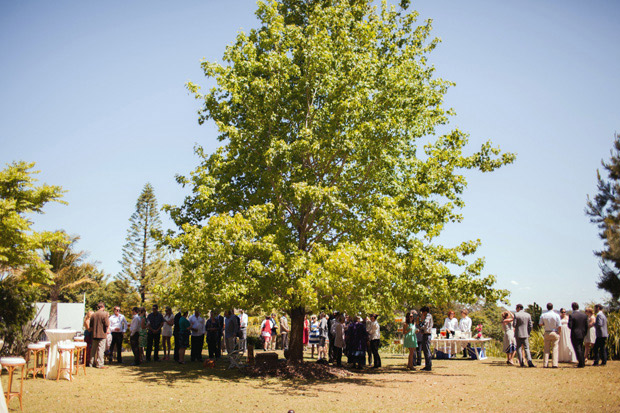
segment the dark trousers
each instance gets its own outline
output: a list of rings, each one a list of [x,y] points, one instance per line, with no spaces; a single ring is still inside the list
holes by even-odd
[[[216,358],[220,358],[222,353],[222,334],[220,334],[217,339],[216,344],[216,352],[215,356]]]
[[[417,341],[417,345],[418,344],[415,351],[415,360],[414,365],[416,365],[420,366],[422,361],[422,349],[421,347],[422,337],[421,335]]]
[[[578,367],[581,367],[585,366],[584,349],[584,347],[583,338],[579,339],[575,338],[571,338],[571,342],[574,350],[576,354],[576,357],[578,361]]]
[[[423,334],[422,339],[421,348],[422,346],[422,351],[424,354],[425,364],[425,368],[429,370],[432,368],[432,357],[430,349],[431,339],[431,335],[429,334]]]
[[[200,335],[198,336],[191,336],[191,361],[199,360],[200,362],[202,359],[202,354],[204,339],[204,335]]]
[[[217,336],[211,336],[207,335],[207,342],[209,357],[211,359],[215,358],[219,358],[217,350],[218,346],[217,342],[219,341]]]
[[[176,330],[173,334],[174,340],[174,349],[173,360],[175,361],[179,361],[179,348],[180,336],[178,332]]]
[[[131,347],[134,357],[134,365],[139,365],[140,363],[139,342],[139,333],[136,333],[130,337],[130,341]]]
[[[370,341],[367,342],[366,351],[368,359],[368,365],[371,365],[373,362],[373,354],[371,350]]]
[[[122,350],[123,332],[111,332],[112,340],[110,348],[110,354],[109,359],[111,364],[114,357],[115,348],[116,350],[116,360],[118,363],[122,363]]]
[[[373,356],[374,363],[374,367],[379,368],[377,367],[381,367],[381,359],[379,353],[380,341],[379,339],[375,339],[370,341],[370,349]]]
[[[338,347],[333,346],[333,348],[334,358],[337,366],[342,366],[342,359],[343,349]]]
[[[146,357],[145,355],[146,361],[150,361],[152,352],[154,346],[154,353],[153,360],[159,361],[159,349],[161,333],[153,333],[149,331],[147,334],[147,340]]]
[[[594,356],[594,365],[599,364],[599,359],[602,365],[606,365],[608,356],[607,351],[606,345],[607,337],[597,337],[593,348]]]
[[[335,336],[330,334],[328,334],[329,343],[328,354],[328,358],[330,363],[333,363],[335,359],[335,348],[334,344],[335,340]]]

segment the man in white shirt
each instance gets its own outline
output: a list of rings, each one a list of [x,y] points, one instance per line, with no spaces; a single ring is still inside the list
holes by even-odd
[[[549,356],[549,352],[552,351],[552,364],[553,368],[558,368],[559,350],[559,336],[561,324],[560,316],[553,310],[553,303],[547,303],[547,312],[541,315],[539,325],[544,328],[544,363],[543,361],[544,368],[548,368]]]
[[[239,343],[239,348],[243,354],[244,351],[245,352],[247,344],[247,336],[248,316],[244,310],[240,310],[239,321],[240,319],[240,329],[241,335]]]
[[[113,311],[113,315],[109,317],[110,326],[110,330],[112,335],[112,342],[110,348],[110,365],[114,357],[114,350],[116,346],[117,352],[117,363],[122,365],[122,343],[124,334],[127,330],[127,322],[124,316],[120,312],[120,307],[116,306]]]
[[[470,338],[471,336],[471,332],[472,322],[471,318],[468,317],[468,310],[464,308],[461,312],[462,317],[459,321],[458,330],[461,332],[466,334],[469,333]],[[472,346],[468,343],[466,348],[463,349],[463,357],[467,357],[468,355],[468,348]]]
[[[139,308],[135,306],[132,310],[132,321],[130,327],[130,342],[133,354],[134,354],[134,361],[132,365],[136,366],[140,364],[139,342],[141,326],[142,326],[142,320],[139,315]]]
[[[205,328],[205,321],[203,317],[201,317],[200,311],[196,307],[195,313],[190,316],[188,320],[190,324],[191,338],[191,352],[190,361],[202,361],[202,353],[204,340]]]

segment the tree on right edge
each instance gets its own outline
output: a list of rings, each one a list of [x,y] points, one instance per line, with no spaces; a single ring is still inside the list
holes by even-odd
[[[601,172],[597,169],[597,184],[598,192],[593,199],[588,196],[585,212],[590,217],[590,221],[598,226],[600,231],[599,236],[604,242],[603,250],[595,251],[596,256],[600,257],[601,276],[597,284],[598,288],[602,289],[611,294],[613,306],[620,306],[620,172],[620,134],[615,134],[610,161],[606,163],[602,160],[602,167],[608,177],[601,177]]]

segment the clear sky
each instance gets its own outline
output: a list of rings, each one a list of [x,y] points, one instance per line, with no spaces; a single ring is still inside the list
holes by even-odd
[[[45,215],[34,217],[37,229],[62,229],[82,237],[78,245],[109,274],[117,274],[129,218],[144,184],[151,181],[160,204],[179,204],[187,192],[173,181],[175,174],[186,174],[198,164],[192,148],[196,142],[211,151],[218,145],[214,125],[198,126],[196,111],[200,105],[183,88],[187,80],[205,84],[199,65],[201,58],[220,61],[225,46],[233,42],[236,32],[257,26],[252,0],[118,1],[100,2],[32,1],[0,1],[0,165],[17,160],[36,161],[42,182],[64,186],[69,206],[48,206]],[[620,54],[617,25],[620,20],[620,4],[616,1],[537,0],[507,1],[420,0],[411,4],[425,18],[434,18],[434,34],[443,41],[430,58],[440,76],[458,84],[447,94],[447,104],[458,112],[450,124],[470,133],[472,149],[488,139],[518,155],[516,163],[492,174],[470,174],[463,222],[449,227],[441,239],[449,246],[466,239],[482,239],[479,255],[486,257],[485,273],[497,274],[499,287],[511,289],[511,304],[553,301],[558,307],[605,298],[595,286],[599,271],[592,251],[601,247],[596,230],[583,213],[587,195],[596,191],[596,169],[608,158],[615,131],[620,131]]]

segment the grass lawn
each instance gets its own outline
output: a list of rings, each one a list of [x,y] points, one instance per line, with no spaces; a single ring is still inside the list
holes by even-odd
[[[72,382],[31,379],[25,380],[24,412],[64,412],[97,411],[105,412],[236,411],[300,412],[347,411],[529,411],[620,411],[620,362],[611,360],[606,367],[587,367],[581,370],[565,364],[558,369],[543,369],[541,361],[536,361],[538,368],[519,368],[506,365],[504,360],[490,358],[481,362],[465,360],[433,360],[433,372],[408,371],[404,368],[406,361],[403,357],[383,354],[383,368],[377,371],[366,369],[347,377],[328,381],[311,381],[245,377],[236,370],[227,370],[228,363],[225,357],[212,369],[205,370],[200,363],[188,363],[182,366],[170,361],[144,364],[138,367],[112,365],[109,369],[88,369],[85,377],[82,372]],[[15,398],[9,406],[11,411],[19,411],[19,403]],[[2,375],[2,383],[6,391],[7,372]],[[130,362],[130,355],[126,353],[123,360]]]

